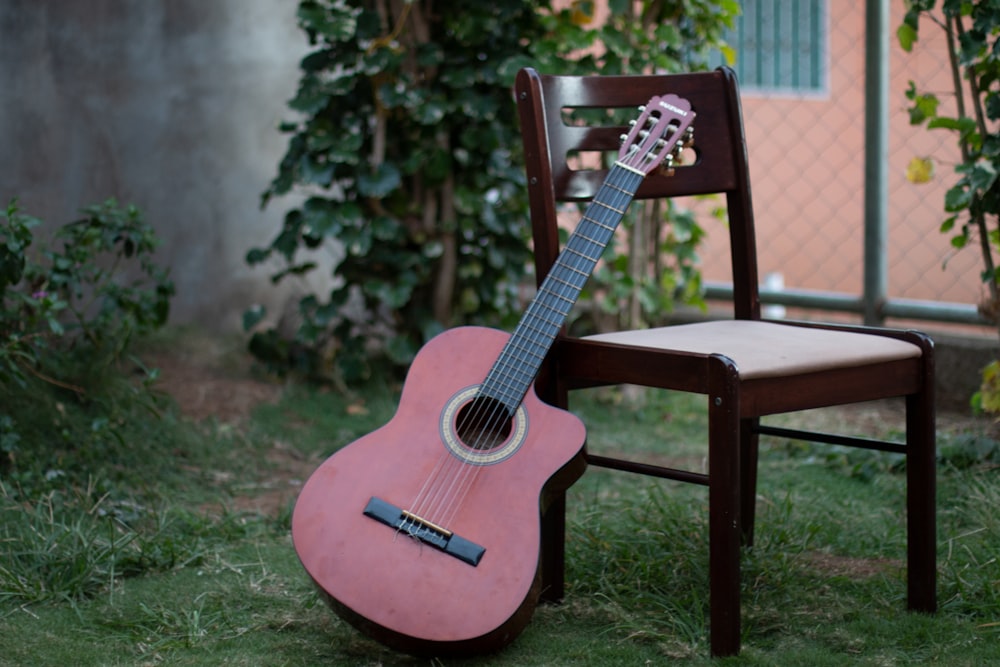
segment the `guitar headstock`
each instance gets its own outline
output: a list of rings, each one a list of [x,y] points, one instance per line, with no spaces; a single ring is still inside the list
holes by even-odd
[[[621,136],[623,144],[619,154],[618,163],[647,175],[662,164],[669,169],[680,157],[682,151],[693,143],[693,130],[692,123],[696,114],[688,101],[673,94],[655,96],[644,106],[640,108],[641,114],[638,119],[631,122],[632,127],[629,133]]]

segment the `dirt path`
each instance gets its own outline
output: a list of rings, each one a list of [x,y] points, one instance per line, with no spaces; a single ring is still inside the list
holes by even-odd
[[[274,404],[280,400],[283,389],[282,383],[267,379],[253,372],[253,361],[240,340],[212,338],[200,335],[184,335],[169,347],[160,345],[140,356],[148,367],[159,369],[160,375],[155,387],[173,398],[181,414],[197,423],[212,420],[226,428],[244,429],[255,408],[263,404]],[[276,439],[259,465],[257,479],[240,480],[238,487],[241,491],[231,499],[227,509],[235,511],[251,511],[274,517],[286,510],[297,495],[301,485],[317,465],[317,461],[307,460],[294,448]]]

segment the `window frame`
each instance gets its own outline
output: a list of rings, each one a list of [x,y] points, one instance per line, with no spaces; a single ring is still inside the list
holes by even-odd
[[[830,94],[830,0],[747,0],[741,3],[744,12],[735,19],[733,28],[724,37],[736,54],[735,70],[743,93],[755,96],[827,99]],[[746,34],[745,23],[752,14],[759,30],[767,17],[768,4],[772,10],[771,17],[778,16],[777,21],[765,26],[771,34],[755,47],[753,56],[772,55],[771,62],[754,60],[751,65],[747,64],[747,41],[756,36]],[[803,3],[813,4],[807,42],[799,38],[802,19],[796,20]],[[805,84],[795,81],[803,71],[803,66],[795,66],[795,51],[801,51],[803,45],[808,45],[808,80]],[[779,44],[781,27],[791,27],[793,32],[792,41],[787,50],[773,49],[769,51],[764,48],[767,44]],[[755,76],[751,78],[747,70],[750,66],[756,69]],[[819,44],[811,43],[818,38]],[[786,83],[782,78],[792,80]]]

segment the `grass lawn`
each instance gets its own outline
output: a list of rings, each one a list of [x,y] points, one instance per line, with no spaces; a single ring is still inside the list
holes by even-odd
[[[352,395],[252,380],[238,355],[186,366],[161,350],[152,350],[153,361],[164,365],[164,387],[176,394],[180,411],[168,409],[162,418],[137,418],[132,436],[96,460],[66,448],[40,476],[4,480],[0,526],[0,665],[412,665],[453,663],[400,656],[361,636],[328,610],[308,583],[289,540],[289,516],[298,485],[328,454],[386,421],[395,409],[395,389],[376,382]],[[1000,663],[1000,454],[986,422],[941,416],[939,488],[939,613],[933,616],[905,613],[904,478],[892,456],[763,439],[756,543],[743,560],[743,650],[739,658],[709,659],[707,491],[699,487],[591,469],[570,491],[567,598],[563,605],[539,607],[524,634],[501,653],[455,664],[484,665],[651,665],[672,662],[691,665],[980,665]],[[574,408],[587,424],[593,450],[628,451],[698,469],[705,465],[704,409],[699,399],[654,393],[637,398],[594,389],[574,396]],[[901,406],[878,404],[792,417],[800,422],[824,421],[858,433],[900,433]]]

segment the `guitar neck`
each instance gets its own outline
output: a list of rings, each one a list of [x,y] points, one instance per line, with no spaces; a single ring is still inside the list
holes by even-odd
[[[559,255],[480,389],[480,394],[500,401],[513,414],[536,377],[542,362],[598,261],[608,244],[646,174],[616,162]]]

